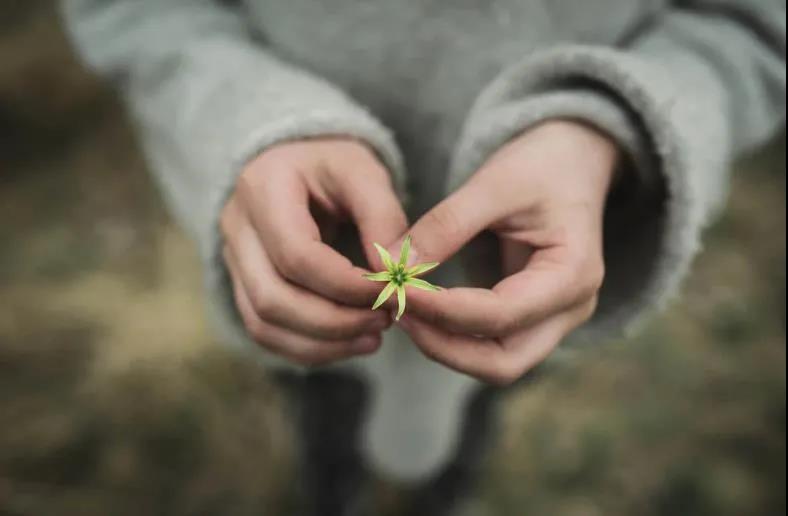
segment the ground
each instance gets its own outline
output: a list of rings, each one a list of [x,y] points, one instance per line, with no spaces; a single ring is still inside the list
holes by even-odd
[[[288,515],[293,442],[276,393],[256,367],[219,350],[204,317],[199,266],[188,239],[173,225],[147,173],[130,128],[115,98],[75,64],[50,3],[0,0],[0,351],[0,515]],[[528,390],[513,394],[507,402],[503,435],[490,460],[477,508],[481,514],[595,516],[780,515],[785,509],[785,136],[779,142],[737,166],[730,202],[720,221],[706,233],[706,245],[679,300],[650,322],[639,336],[587,348]],[[394,512],[396,489],[383,490],[382,503]]]

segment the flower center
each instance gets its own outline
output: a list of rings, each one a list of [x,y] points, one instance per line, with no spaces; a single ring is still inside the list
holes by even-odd
[[[393,282],[399,286],[401,286],[405,283],[406,279],[405,269],[401,265],[397,265],[395,270],[392,275]]]

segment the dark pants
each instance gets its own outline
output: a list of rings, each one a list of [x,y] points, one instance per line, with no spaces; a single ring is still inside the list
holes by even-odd
[[[365,382],[349,374],[330,372],[313,372],[305,376],[281,374],[276,377],[289,397],[291,406],[296,408],[295,421],[299,434],[301,449],[302,496],[307,505],[306,512],[309,516],[374,516],[358,506],[359,495],[365,491],[366,471],[360,448],[362,432],[369,400],[368,387]],[[435,477],[413,489],[405,514],[409,516],[449,516],[464,499],[473,494],[482,472],[485,457],[492,444],[497,428],[497,407],[505,390],[492,387],[481,387],[471,398],[465,410],[462,429],[457,453]],[[521,384],[529,383],[536,375],[530,374]]]

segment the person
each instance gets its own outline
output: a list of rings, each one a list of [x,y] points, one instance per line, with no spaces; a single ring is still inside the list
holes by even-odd
[[[116,84],[138,127],[142,144],[175,216],[193,235],[204,258],[208,292],[224,339],[280,375],[300,410],[306,483],[314,515],[359,514],[367,467],[413,487],[413,514],[452,514],[473,483],[492,423],[499,386],[514,384],[541,363],[557,360],[573,346],[556,347],[562,340],[593,341],[635,327],[644,314],[673,296],[700,246],[701,233],[723,204],[731,159],[769,139],[785,119],[785,1],[775,0],[508,0],[484,1],[292,0],[288,1],[64,0],[64,15],[77,49],[92,68]],[[450,288],[436,293],[408,290],[406,315],[394,325],[388,312],[369,310],[381,287],[361,275],[382,268],[372,244],[377,241],[396,253],[405,235],[412,235],[414,261],[446,262],[428,280]]]

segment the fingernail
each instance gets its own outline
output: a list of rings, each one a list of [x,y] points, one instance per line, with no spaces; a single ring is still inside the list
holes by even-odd
[[[409,330],[412,326],[410,320],[410,319],[407,315],[403,315],[396,323],[398,326],[406,330]]]
[[[399,258],[402,245],[404,241],[404,237],[400,239],[391,247],[388,250],[394,260],[397,261]],[[411,247],[408,258],[407,266],[411,266],[418,263],[419,254],[417,249],[416,249],[411,242]]]
[[[373,351],[377,349],[380,343],[380,337],[375,335],[364,335],[352,341],[351,345],[354,350],[358,352],[369,352]]]
[[[391,246],[387,249],[389,252],[391,256],[395,261],[398,260],[401,247],[401,241],[398,242],[398,243]]]
[[[411,247],[411,251],[410,252],[408,261],[407,266],[412,266],[418,263],[419,263],[419,254],[418,250],[413,247]]]

